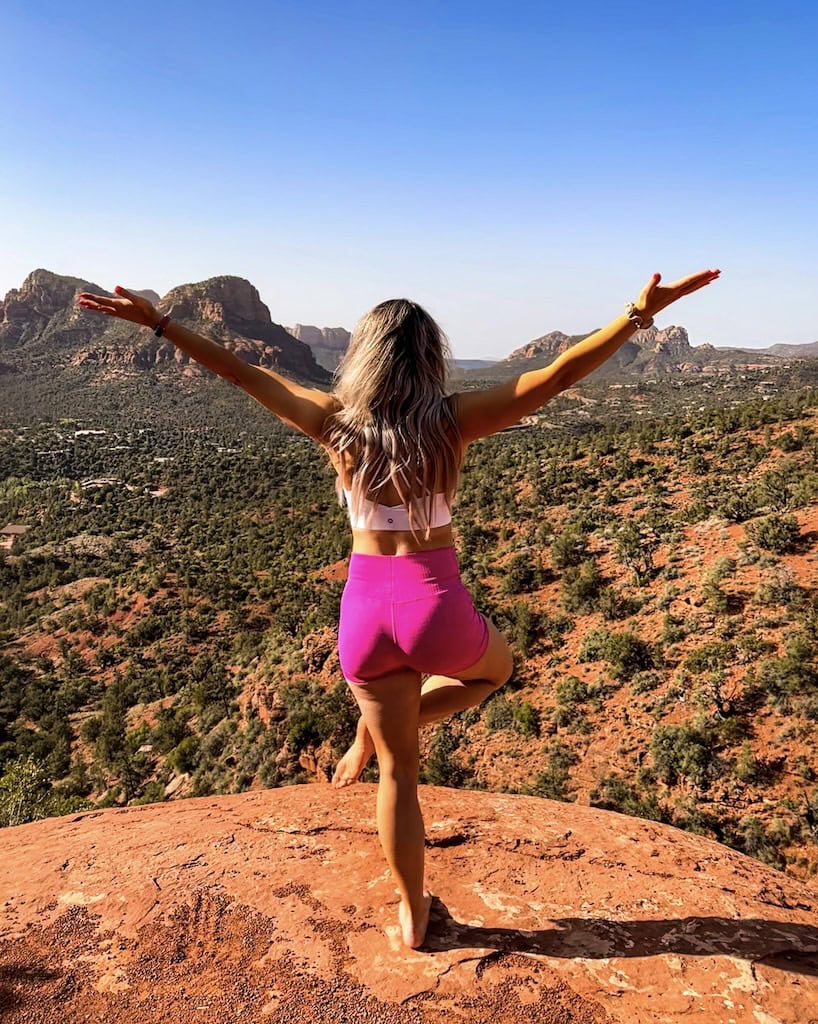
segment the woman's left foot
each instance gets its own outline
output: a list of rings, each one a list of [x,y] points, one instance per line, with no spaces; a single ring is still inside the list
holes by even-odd
[[[367,731],[363,740],[359,735],[339,762],[332,779],[333,786],[338,789],[351,785],[358,781],[362,772],[375,752],[375,749]]]
[[[430,916],[430,909],[433,897],[429,889],[424,889],[422,907],[417,914],[413,914],[408,905],[401,900],[399,907],[399,920],[404,944],[410,948],[417,948],[424,944]]]

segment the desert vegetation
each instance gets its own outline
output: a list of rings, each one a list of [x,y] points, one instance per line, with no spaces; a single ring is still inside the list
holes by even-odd
[[[543,410],[541,423],[481,440],[469,450],[454,520],[459,560],[476,602],[510,638],[516,652],[514,677],[491,700],[423,733],[423,782],[581,801],[698,831],[803,877],[818,870],[818,572],[818,392],[804,367],[791,371],[774,397],[733,391],[729,405],[663,381],[632,407],[606,405],[604,388],[588,387],[592,412],[582,416],[569,398]],[[350,539],[329,466],[317,448],[220,382],[198,382],[198,398],[166,379],[155,387],[135,383],[119,409],[103,401],[79,418],[76,393],[6,416],[0,452],[0,520],[30,527],[0,554],[0,823],[7,825],[79,809],[292,784],[326,776],[353,736],[356,708],[338,669],[335,629]]]

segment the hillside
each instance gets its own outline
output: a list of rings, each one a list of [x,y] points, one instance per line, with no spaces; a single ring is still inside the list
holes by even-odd
[[[617,809],[706,834],[806,880],[818,870],[818,670],[816,388],[793,375],[779,380],[780,394],[719,392],[699,386],[612,391],[620,405],[605,405],[593,387],[550,403],[530,426],[484,439],[469,450],[454,520],[460,567],[477,603],[509,637],[515,649],[515,676],[491,701],[423,734],[425,782],[538,795]],[[0,521],[31,527],[0,554],[0,758],[4,772],[25,792],[24,813],[34,817],[79,807],[157,801],[326,779],[352,737],[356,710],[337,663],[336,625],[349,548],[349,532],[318,449],[219,380],[191,408],[195,425],[182,427],[187,410],[144,394],[138,414],[151,428],[98,415],[83,422],[38,423],[4,431],[0,450]],[[28,757],[41,767],[26,774],[19,759]]]
[[[111,1024],[259,1021],[284,1022],[463,1022],[611,1024],[807,1022],[818,1004],[818,893],[799,882],[697,835],[611,813],[538,799],[422,787],[419,794],[427,829],[427,881],[435,897],[426,944],[413,952],[401,946],[397,926],[397,892],[383,862],[375,823],[375,786],[361,786],[339,793],[327,785],[312,785],[77,814],[0,831],[0,887],[6,896],[0,927],[3,1020],[11,1024],[62,1024],[101,1019]]]

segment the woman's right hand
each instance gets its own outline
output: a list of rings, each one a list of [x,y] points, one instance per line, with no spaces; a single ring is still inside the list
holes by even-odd
[[[145,326],[154,327],[158,324],[161,318],[152,303],[143,297],[126,290],[120,286],[116,286],[115,291],[120,298],[116,298],[81,292],[77,298],[77,305],[82,308],[96,311],[105,315],[112,316]]]
[[[720,269],[701,271],[680,279],[668,285],[659,287],[661,275],[656,272],[642,291],[636,304],[637,311],[651,317],[680,298],[708,285],[719,277]]]

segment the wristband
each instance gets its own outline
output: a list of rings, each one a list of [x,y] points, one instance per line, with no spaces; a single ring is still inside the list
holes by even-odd
[[[159,323],[154,330],[154,336],[161,337],[170,320],[170,314],[165,314],[162,318]]]

